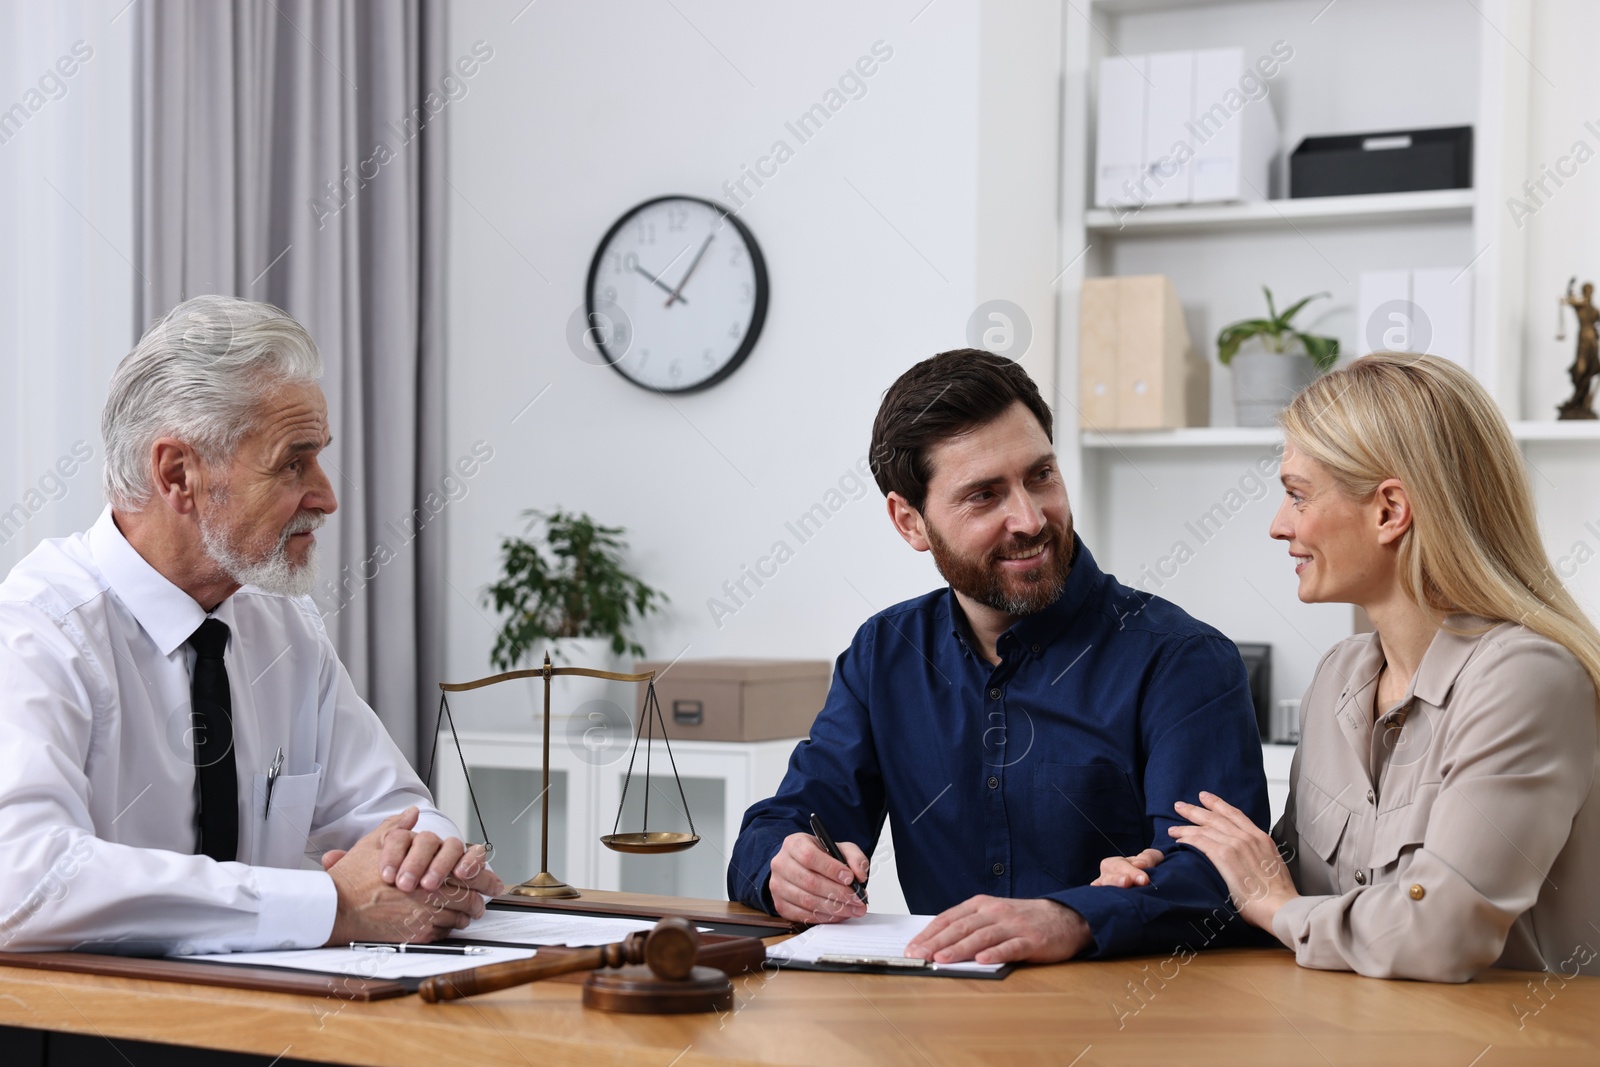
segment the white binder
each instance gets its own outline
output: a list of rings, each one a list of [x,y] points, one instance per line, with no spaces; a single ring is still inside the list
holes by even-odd
[[[1267,199],[1270,194],[1271,166],[1279,151],[1279,132],[1270,97],[1270,82],[1258,77],[1254,84],[1267,86],[1269,95],[1251,100],[1240,85],[1247,71],[1242,48],[1108,56],[1100,61],[1095,170],[1095,204],[1101,207],[1136,208],[1140,206]]]
[[[1133,191],[1141,173],[1144,127],[1144,83],[1143,56],[1134,60],[1113,56],[1102,60],[1100,71],[1096,148],[1095,204],[1108,207],[1114,200],[1124,205],[1137,203],[1139,198]]]

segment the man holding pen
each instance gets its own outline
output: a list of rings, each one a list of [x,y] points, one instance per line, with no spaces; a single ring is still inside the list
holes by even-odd
[[[1168,602],[1122,585],[1100,569],[1072,528],[1071,512],[1052,446],[1052,414],[1026,373],[1013,361],[970,349],[944,353],[911,367],[886,393],[873,427],[871,459],[895,529],[916,551],[929,551],[949,586],[881,612],[866,622],[837,664],[828,699],[775,796],[748,810],[728,868],[729,897],[784,917],[811,923],[840,921],[867,911],[851,884],[868,880],[868,860],[887,815],[893,817],[900,882],[912,912],[937,915],[906,952],[938,962],[1053,961],[1230,941],[1238,930],[1223,881],[1205,858],[1168,838],[1176,800],[1196,801],[1201,786],[1232,796],[1259,826],[1267,817],[1265,782],[1246,675],[1234,644]],[[1149,846],[1171,853],[1144,888],[1091,887],[1104,855],[1132,855]],[[814,816],[832,833],[844,862],[833,858],[811,829]]]

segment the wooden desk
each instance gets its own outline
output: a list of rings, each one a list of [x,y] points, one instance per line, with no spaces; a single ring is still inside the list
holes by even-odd
[[[585,1010],[576,984],[554,981],[434,1006],[414,998],[362,1003],[0,966],[0,1024],[338,1063],[384,1065],[467,1063],[489,1067],[616,1064],[686,1067],[697,1064],[852,1065],[1103,1064],[1225,1063],[1229,1066],[1327,1064],[1488,1067],[1504,1064],[1600,1064],[1600,980],[1494,970],[1464,986],[1382,981],[1298,968],[1286,951],[1225,949],[1181,961],[1159,957],[1023,968],[1002,982],[787,972],[738,978],[735,1011],[725,1016],[625,1016]]]

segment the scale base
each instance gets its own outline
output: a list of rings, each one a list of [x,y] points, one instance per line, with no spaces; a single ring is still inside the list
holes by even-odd
[[[645,965],[633,965],[614,970],[597,970],[591,973],[583,988],[583,1002],[586,1007],[615,1012],[642,1014],[677,1014],[731,1011],[733,1003],[732,983],[724,972],[710,967],[694,966],[686,978],[676,980],[659,978]]]
[[[578,890],[568,885],[546,871],[541,871],[532,878],[507,890],[508,895],[542,898],[577,898],[582,895]]]

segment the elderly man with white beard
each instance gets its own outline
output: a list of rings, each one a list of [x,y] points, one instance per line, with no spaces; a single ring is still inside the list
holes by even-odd
[[[0,949],[200,953],[338,944],[355,940],[426,941],[447,935],[483,913],[483,895],[504,891],[479,846],[466,847],[352,684],[308,595],[315,579],[315,531],[338,504],[319,457],[332,441],[316,345],[298,322],[268,305],[209,295],[188,301],[154,324],[115,372],[102,418],[108,505],[88,532],[39,544],[0,584],[0,841]]]

